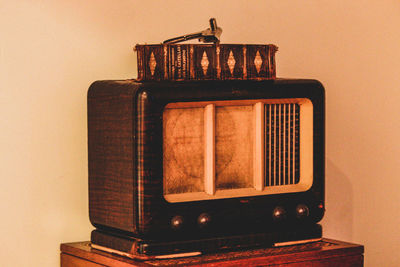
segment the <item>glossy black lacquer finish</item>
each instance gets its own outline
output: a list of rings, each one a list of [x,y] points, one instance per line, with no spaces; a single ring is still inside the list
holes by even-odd
[[[322,218],[324,211],[324,138],[325,134],[324,125],[324,88],[317,80],[299,80],[279,79],[266,81],[213,81],[167,82],[105,81],[95,82],[90,88],[88,95],[89,171],[89,205],[91,222],[100,230],[114,232],[119,232],[125,235],[154,239],[176,240],[250,233],[280,231],[317,223]],[[222,100],[269,99],[276,98],[309,98],[313,103],[314,176],[312,188],[305,192],[177,203],[168,203],[163,196],[163,185],[162,116],[164,107],[169,103]],[[277,219],[273,215],[277,207],[282,207],[285,213]],[[307,216],[298,216],[299,209],[304,212],[298,205],[307,205]],[[175,218],[182,220],[179,227],[170,227]],[[199,216],[206,217],[207,225],[199,225]]]

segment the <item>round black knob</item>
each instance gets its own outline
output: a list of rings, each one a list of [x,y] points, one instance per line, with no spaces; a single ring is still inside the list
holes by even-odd
[[[175,229],[176,230],[182,228],[184,221],[182,216],[174,216],[171,220],[171,228]]]
[[[306,205],[302,204],[298,204],[300,205],[297,205],[296,210],[296,214],[297,218],[301,219],[309,216],[309,209]]]
[[[286,211],[283,207],[279,206],[275,207],[272,213],[272,216],[275,221],[280,221],[286,218]]]
[[[201,213],[203,214],[200,214],[197,221],[198,221],[198,225],[202,228],[208,226],[210,224],[211,220],[211,219],[210,215],[206,213]]]

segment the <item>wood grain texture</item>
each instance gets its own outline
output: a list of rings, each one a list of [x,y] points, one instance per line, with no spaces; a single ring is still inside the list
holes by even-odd
[[[96,264],[92,266],[118,266],[122,267],[141,266],[150,266],[148,264],[133,261],[130,259],[112,254],[92,249],[89,242],[74,242],[76,243],[61,244],[60,248],[61,252],[61,267],[79,267],[90,266],[90,264]]]
[[[241,80],[254,79],[258,80],[275,79],[276,77],[275,54],[277,50],[277,46],[270,44],[261,44],[257,45],[247,44],[162,44],[158,45],[136,45],[138,65],[138,81],[148,81],[173,80],[177,81],[188,80],[224,80],[237,79]]]
[[[69,255],[70,254],[61,253],[60,257],[61,267],[100,267],[105,265],[95,263],[81,258]]]
[[[141,237],[148,235],[157,238],[191,238],[195,236],[218,235],[226,231],[234,233],[263,228],[271,229],[280,225],[271,218],[272,209],[279,204],[289,210],[293,210],[298,203],[306,203],[310,209],[310,215],[304,223],[317,223],[322,217],[325,210],[318,205],[324,203],[324,89],[318,81],[312,80],[283,80],[258,81],[246,80],[163,82],[138,82],[133,80],[121,81],[102,81],[92,84],[88,94],[88,138],[89,160],[89,208],[91,221],[96,228],[117,232],[123,232],[130,236]],[[163,108],[170,103],[241,101],[252,103],[258,99],[297,99],[308,98],[313,104],[314,109],[313,116],[314,125],[313,172],[316,177],[310,190],[296,194],[282,194],[266,196],[245,196],[241,198],[223,198],[210,201],[192,201],[188,203],[168,203],[163,196]],[[200,232],[197,223],[198,216],[206,211],[213,219],[213,227]],[[178,215],[183,216],[186,226],[182,231],[172,230],[170,224],[171,218]],[[287,222],[295,225],[299,222],[292,211],[288,216]]]
[[[89,164],[88,168],[89,174],[89,210],[91,222],[95,225],[104,225],[126,231],[135,232],[134,214],[135,210],[134,203],[134,194],[133,190],[134,184],[134,145],[133,141],[134,131],[133,105],[132,100],[136,88],[128,81],[120,81],[108,82],[95,82],[90,88],[88,94],[88,150]]]
[[[107,266],[202,266],[313,266],[317,267],[322,266],[327,267],[345,266],[354,267],[363,266],[363,260],[364,246],[330,239],[323,239],[322,241],[313,243],[277,248],[262,248],[210,254],[186,258],[159,260],[153,260],[139,261],[97,250],[92,249],[88,242],[82,242],[62,244],[61,249],[62,254],[77,258],[81,261],[85,261]],[[61,265],[65,267],[74,266],[90,266],[88,265],[68,265],[68,261],[71,257],[61,256]]]
[[[214,237],[203,238],[199,237],[193,239],[173,240],[152,240],[129,237],[123,235],[111,234],[105,231],[95,230],[91,232],[91,241],[97,248],[107,252],[114,251],[118,254],[135,259],[147,259],[163,257],[170,255],[185,253],[210,253],[220,251],[230,251],[240,249],[262,247],[273,247],[275,244],[281,246],[280,244],[292,244],[297,242],[304,243],[304,240],[320,240],[322,236],[322,229],[320,225],[313,225],[308,227],[299,227],[292,229],[271,230],[266,232],[259,233]]]

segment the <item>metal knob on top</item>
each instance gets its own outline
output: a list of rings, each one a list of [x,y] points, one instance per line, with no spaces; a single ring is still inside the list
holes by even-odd
[[[218,27],[215,18],[211,18],[209,22],[210,23],[210,27],[203,31],[198,32],[184,35],[165,40],[162,44],[172,44],[198,38],[200,42],[208,43],[213,42],[213,43],[217,43],[220,41],[220,37],[222,33],[222,28]]]

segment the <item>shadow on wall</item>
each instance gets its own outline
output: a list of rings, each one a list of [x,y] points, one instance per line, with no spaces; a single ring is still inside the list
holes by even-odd
[[[325,195],[326,201],[326,211],[325,216],[322,222],[323,228],[323,236],[328,238],[337,239],[342,239],[349,242],[353,236],[353,189],[348,177],[330,159],[327,159],[326,174],[326,191]]]

